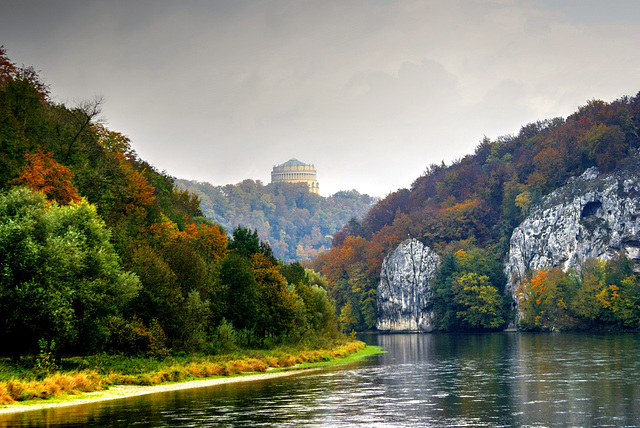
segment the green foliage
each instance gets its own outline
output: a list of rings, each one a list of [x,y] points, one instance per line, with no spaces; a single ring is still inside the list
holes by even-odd
[[[229,249],[246,258],[254,254],[260,253],[260,240],[256,229],[253,232],[249,229],[244,227],[238,226],[233,231],[232,239],[229,243]]]
[[[280,270],[282,274],[286,279],[289,284],[295,285],[301,283],[308,285],[310,281],[307,272],[303,266],[298,262],[293,262],[286,265],[280,265]]]
[[[486,275],[480,276],[471,272],[458,277],[452,285],[454,297],[454,301],[461,309],[455,314],[460,323],[461,328],[466,329],[476,329],[480,328],[489,329],[496,329],[502,327],[505,322],[500,310],[502,303],[501,297],[496,288],[489,285],[489,279]]]
[[[503,296],[503,288],[505,280],[500,261],[495,255],[487,251],[475,247],[467,242],[459,242],[451,245],[443,257],[436,280],[433,285],[435,293],[434,309],[436,314],[436,322],[441,330],[462,330],[495,329],[503,327],[507,318],[507,306]]]
[[[238,329],[256,329],[262,322],[258,285],[253,271],[250,264],[249,260],[231,252],[222,263],[220,269],[220,281],[224,285],[226,292],[226,296],[222,298],[227,302],[227,311],[222,315]]]
[[[12,344],[11,351],[19,354],[34,349],[39,339],[55,340],[63,350],[81,347],[99,348],[104,339],[100,323],[102,319],[121,310],[126,303],[138,293],[139,282],[136,276],[122,269],[119,258],[110,243],[108,231],[93,206],[85,201],[61,207],[53,203],[47,203],[42,195],[23,188],[16,188],[0,195],[0,264],[3,274],[0,278],[0,340]]]
[[[209,300],[202,300],[197,290],[192,290],[188,295],[185,303],[185,307],[182,316],[182,327],[181,334],[182,348],[192,351],[200,351],[204,349],[207,337],[207,330],[210,323],[211,312]]]
[[[358,327],[359,323],[358,314],[355,309],[351,301],[347,301],[347,303],[341,308],[339,318],[339,324],[341,331],[351,331],[355,333],[354,329]]]
[[[221,322],[213,330],[210,335],[210,345],[214,353],[226,353],[235,349],[237,345],[236,332],[232,324],[223,318]]]
[[[54,353],[56,346],[55,340],[48,341],[44,339],[40,339],[38,342],[39,348],[39,352],[37,356],[33,370],[37,378],[40,379],[57,371],[58,367],[55,361],[55,357]]]
[[[311,290],[313,301],[313,315],[310,322],[311,326],[318,332],[327,337],[336,338],[338,334],[337,318],[335,306],[334,302],[330,298],[325,289],[316,285],[312,285]]]

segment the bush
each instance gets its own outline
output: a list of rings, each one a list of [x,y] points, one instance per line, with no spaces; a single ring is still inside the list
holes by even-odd
[[[153,320],[149,329],[146,328],[141,320],[135,316],[128,320],[115,316],[111,316],[108,320],[107,328],[109,332],[108,346],[111,351],[131,356],[144,356],[159,357],[166,356],[168,352],[165,346],[166,337],[161,327],[157,321]]]

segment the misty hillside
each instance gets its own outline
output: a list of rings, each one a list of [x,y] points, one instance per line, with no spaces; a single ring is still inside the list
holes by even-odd
[[[352,219],[362,219],[376,199],[355,190],[338,192],[328,197],[324,197],[309,192],[306,183],[272,183],[265,185],[261,182],[247,179],[237,184],[219,186],[193,181],[180,179],[175,182],[180,188],[198,196],[201,202],[200,207],[206,217],[223,226],[229,231],[240,225],[257,231],[261,239],[269,242],[276,257],[285,261],[300,261],[313,259],[317,254],[329,250],[332,244],[332,236]]]
[[[574,176],[578,176],[589,167],[596,166],[603,172],[613,171],[634,161],[631,156],[640,146],[640,93],[634,97],[623,97],[610,103],[593,99],[565,119],[559,117],[524,125],[518,134],[501,137],[493,141],[486,139],[477,146],[474,152],[448,165],[432,164],[413,183],[410,189],[400,189],[375,204],[361,222],[347,224],[334,238],[335,248],[314,260],[314,268],[323,272],[330,281],[332,295],[336,300],[348,327],[358,329],[373,328],[376,317],[376,292],[382,259],[407,237],[416,238],[442,255],[452,256],[459,248],[477,256],[476,272],[486,272],[497,291],[505,289],[500,265],[506,253],[512,231],[525,217],[530,206]],[[442,297],[451,300],[450,291],[453,268],[451,272],[442,272]],[[444,319],[448,303],[443,301],[441,325],[442,329],[456,329],[456,320]]]

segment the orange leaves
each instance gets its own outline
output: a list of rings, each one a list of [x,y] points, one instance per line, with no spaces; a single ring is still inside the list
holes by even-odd
[[[157,239],[162,240],[169,238],[174,238],[180,236],[181,233],[178,228],[177,224],[169,219],[165,216],[159,221],[155,222],[149,226],[148,230],[151,235]]]
[[[545,276],[546,278],[548,272],[540,271],[536,276],[532,278],[530,282],[531,286],[531,290],[536,297],[536,302],[539,306],[541,304],[542,298],[547,288],[545,281]]]
[[[364,252],[367,242],[364,238],[360,237],[348,236],[340,247],[334,247],[329,253],[320,256],[322,265],[322,272],[332,284],[337,284],[340,280],[348,277],[350,268],[364,259]]]
[[[42,148],[33,154],[29,153],[25,154],[27,162],[25,166],[21,169],[19,176],[13,180],[13,184],[20,185],[24,185],[32,189],[43,193],[50,199],[66,205],[72,202],[79,202],[81,199],[72,181],[74,175],[70,170],[53,159],[52,154]]]
[[[133,216],[144,219],[147,215],[147,209],[151,207],[156,198],[154,194],[156,189],[147,181],[145,174],[145,170],[136,170],[132,162],[122,153],[116,150],[115,155],[120,165],[123,180],[119,184],[119,186],[112,189],[115,197],[115,202],[114,209],[126,217]]]
[[[194,240],[197,248],[199,249],[200,253],[205,255],[211,262],[217,262],[226,256],[227,250],[227,238],[218,225],[197,224],[187,224],[185,230],[186,234]]]
[[[126,174],[126,181],[128,197],[124,205],[125,212],[129,213],[139,207],[146,207],[151,205],[155,199],[154,192],[154,187],[150,184],[149,184],[144,175],[144,171],[138,171],[131,169],[129,170],[125,170]]]
[[[286,286],[287,282],[284,276],[280,272],[278,268],[262,253],[257,253],[250,256],[250,260],[256,281],[264,286],[277,288]]]
[[[216,263],[222,260],[227,254],[227,237],[218,225],[200,224],[191,223],[186,225],[184,231],[180,231],[176,223],[165,217],[162,221],[153,223],[149,228],[149,233],[161,242],[177,241],[181,241],[186,243],[197,251],[206,260],[210,262]]]
[[[479,240],[488,235],[488,230],[486,225],[487,221],[486,217],[488,212],[484,205],[484,201],[476,198],[467,200],[461,203],[454,203],[450,199],[443,203],[444,207],[440,211],[441,216],[438,234],[448,240],[462,240],[474,235]]]
[[[565,273],[557,268],[553,268],[549,272],[539,271],[531,280],[524,282],[520,295],[519,304],[523,314],[521,325],[526,328],[549,328],[560,325],[567,326],[573,323],[573,315],[566,302],[570,302],[575,293],[576,284],[571,275]]]
[[[611,310],[612,312],[616,312],[618,309],[618,302],[620,299],[620,287],[616,285],[609,285],[608,287],[604,287],[596,296],[596,297],[603,307],[603,308]]]

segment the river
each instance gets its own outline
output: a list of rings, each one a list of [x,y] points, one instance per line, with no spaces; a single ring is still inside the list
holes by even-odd
[[[367,335],[362,337],[367,343],[384,347],[387,352],[354,363],[283,378],[164,393],[99,403],[1,416],[0,426],[37,426],[242,427],[295,427],[299,426],[340,427],[505,426],[640,426],[640,333],[609,335],[498,333],[494,334],[425,334]]]

